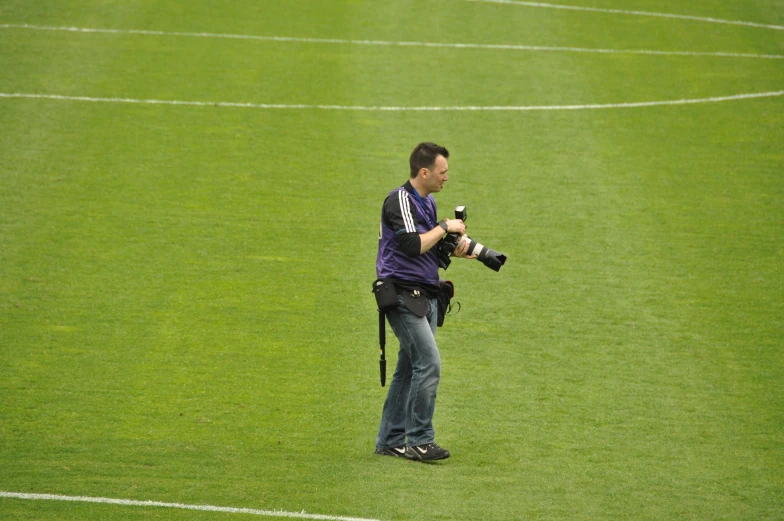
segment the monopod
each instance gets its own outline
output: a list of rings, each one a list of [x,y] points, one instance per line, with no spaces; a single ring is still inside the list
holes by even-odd
[[[379,311],[379,331],[380,353],[379,367],[380,369],[380,378],[381,386],[384,387],[386,380],[386,371],[385,348],[386,327],[385,311]]]

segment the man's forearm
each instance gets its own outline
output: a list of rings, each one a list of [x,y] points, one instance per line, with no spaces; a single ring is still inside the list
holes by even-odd
[[[420,255],[425,253],[435,246],[443,237],[445,233],[443,229],[439,224],[435,228],[423,234],[419,234],[420,240]]]

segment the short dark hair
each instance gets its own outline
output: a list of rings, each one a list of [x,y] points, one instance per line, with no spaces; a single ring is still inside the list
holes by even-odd
[[[434,143],[428,142],[422,142],[415,147],[410,157],[410,177],[414,179],[422,168],[431,168],[434,164],[438,155],[448,158],[449,154],[447,149]]]

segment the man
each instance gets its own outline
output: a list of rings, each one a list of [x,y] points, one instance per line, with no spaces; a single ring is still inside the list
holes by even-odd
[[[388,195],[383,205],[376,270],[378,279],[395,279],[398,296],[398,307],[387,312],[387,318],[400,343],[397,364],[383,409],[381,422],[376,442],[375,454],[402,457],[418,460],[436,460],[448,458],[451,453],[435,443],[432,421],[441,369],[440,355],[434,338],[437,321],[437,294],[439,287],[439,243],[447,232],[465,233],[465,224],[459,219],[437,220],[436,204],[432,194],[440,191],[448,178],[448,149],[432,143],[419,143],[410,156],[410,179]],[[470,243],[462,240],[453,253],[455,257],[476,258],[465,254]]]

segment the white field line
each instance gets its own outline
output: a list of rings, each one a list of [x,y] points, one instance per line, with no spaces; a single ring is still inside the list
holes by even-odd
[[[544,3],[520,1],[516,0],[466,0],[474,2],[505,4],[544,8],[583,11],[629,15],[656,17],[687,20],[703,22],[747,26],[761,28],[780,30],[784,30],[784,26],[765,24],[752,22],[727,20],[708,17],[703,17],[665,13],[650,12],[644,11],[589,7]]]
[[[710,103],[759,98],[775,97],[784,95],[784,90],[759,93],[750,93],[727,96],[706,98],[603,104],[511,106],[367,106],[304,104],[263,104],[257,103],[192,101],[93,97],[27,93],[0,93],[0,98],[26,98],[85,102],[191,106],[206,107],[272,109],[308,109],[346,111],[405,112],[410,111],[430,112],[443,111],[543,111],[631,108]]]
[[[0,497],[30,500],[81,502],[128,506],[159,507],[203,511],[254,515],[272,517],[280,517],[313,520],[334,521],[379,521],[374,519],[314,514],[309,514],[304,512],[291,512],[215,506],[207,505],[195,505],[149,501],[143,501],[94,497],[72,496],[8,492],[0,491]]]
[[[574,52],[582,53],[625,54],[690,56],[771,59],[784,59],[784,55],[720,52],[678,51],[652,50],[584,48],[576,47],[538,46],[507,44],[448,43],[428,42],[336,39],[247,35],[194,32],[170,32],[147,30],[91,28],[59,26],[45,26],[26,24],[0,24],[0,29],[22,29],[48,31],[62,31],[66,32],[177,37],[211,38],[301,43],[335,44],[377,46],[467,49],[497,50]]]

